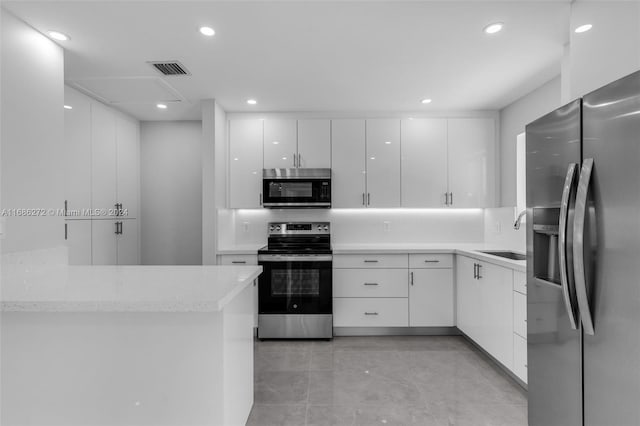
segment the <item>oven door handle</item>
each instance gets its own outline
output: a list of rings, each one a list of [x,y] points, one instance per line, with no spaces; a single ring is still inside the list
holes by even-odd
[[[332,261],[332,255],[328,254],[329,255],[258,255],[258,262],[323,262]]]

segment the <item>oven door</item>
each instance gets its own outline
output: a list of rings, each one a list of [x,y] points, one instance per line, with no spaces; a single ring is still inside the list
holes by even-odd
[[[263,207],[293,208],[308,207],[322,207],[327,208],[331,207],[331,183],[330,179],[288,178],[263,178]]]
[[[332,314],[332,255],[260,255],[258,264],[263,266],[263,272],[259,279],[259,314]]]

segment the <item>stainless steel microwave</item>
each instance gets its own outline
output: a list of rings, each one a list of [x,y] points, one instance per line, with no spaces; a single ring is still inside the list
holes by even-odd
[[[331,208],[331,169],[325,168],[307,168],[281,169],[263,169],[263,206],[267,208]]]

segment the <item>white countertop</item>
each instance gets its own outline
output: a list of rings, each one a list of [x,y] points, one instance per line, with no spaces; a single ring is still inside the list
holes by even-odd
[[[30,266],[22,265],[2,265],[0,305],[2,311],[46,312],[218,312],[262,273],[262,266],[83,266],[49,265]]]
[[[266,241],[265,243],[255,244],[246,244],[238,245],[223,247],[217,249],[217,254],[221,255],[232,254],[240,255],[243,254],[253,254],[253,255],[257,254],[257,251],[266,245]]]

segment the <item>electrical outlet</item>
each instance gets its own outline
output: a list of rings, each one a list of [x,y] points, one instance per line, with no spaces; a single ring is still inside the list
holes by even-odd
[[[249,232],[249,228],[250,222],[246,221],[244,221],[243,224],[243,230],[245,233]]]
[[[390,230],[390,221],[383,221],[383,228],[385,232],[389,232]]]
[[[495,222],[495,230],[496,234],[500,234],[501,232],[501,223],[499,222]]]

